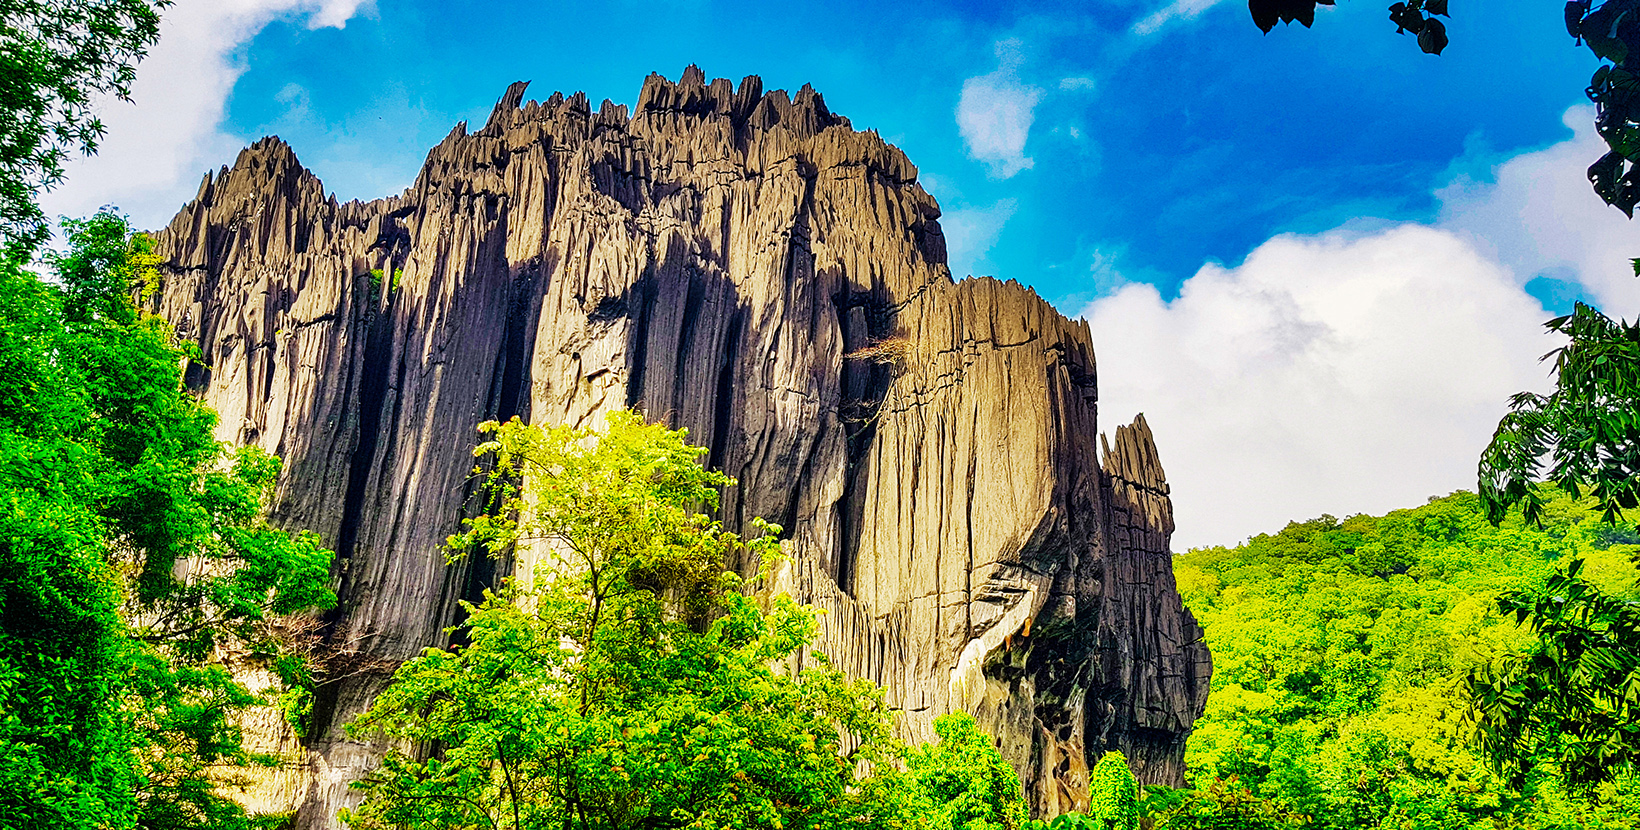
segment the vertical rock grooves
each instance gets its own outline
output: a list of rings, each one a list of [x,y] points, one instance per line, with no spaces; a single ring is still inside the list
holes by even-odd
[[[262,139],[213,176],[157,239],[165,283],[155,306],[203,351],[188,380],[222,415],[219,438],[257,443],[287,459],[272,515],[278,523],[316,529],[343,555],[327,648],[347,670],[323,690],[325,713],[302,743],[270,723],[251,731],[260,745],[293,758],[245,796],[260,809],[297,810],[299,827],[332,827],[349,781],[374,765],[381,748],[351,741],[341,729],[379,691],[396,663],[443,639],[462,599],[494,579],[494,565],[446,565],[438,546],[464,515],[475,423],[516,414],[540,422],[586,424],[628,404],[687,429],[740,484],[723,495],[722,517],[739,530],[759,515],[783,524],[790,557],[775,586],[825,610],[817,647],[850,673],[884,684],[906,739],[929,739],[933,716],[959,707],[975,713],[1019,771],[1038,816],[1086,806],[1088,762],[1110,747],[1127,751],[1142,781],[1179,783],[1183,742],[1205,702],[1209,657],[1172,584],[1168,547],[1172,509],[1153,440],[1143,420],[1119,428],[1101,460],[1091,333],[1015,282],[950,278],[936,204],[901,151],[831,112],[814,89],[766,92],[755,76],[735,85],[689,68],[677,82],[650,75],[633,110],[606,101],[595,111],[582,93],[526,102],[524,84],[513,84],[477,133],[460,124],[432,151],[415,183],[399,197],[339,204],[278,139]]]
[[[372,314],[367,319],[365,327],[368,333],[361,363],[358,405],[359,429],[356,445],[351,454],[336,545],[335,577],[339,596],[349,596],[348,565],[355,554],[368,484],[376,465],[377,444],[382,433],[381,418],[387,392],[391,343],[384,321]]]

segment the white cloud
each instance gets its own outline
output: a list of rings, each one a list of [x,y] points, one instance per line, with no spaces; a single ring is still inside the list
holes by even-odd
[[[1632,318],[1640,311],[1640,285],[1627,260],[1640,254],[1640,228],[1592,194],[1583,170],[1606,149],[1592,128],[1592,110],[1578,106],[1565,115],[1574,136],[1550,147],[1491,162],[1468,153],[1453,169],[1481,169],[1480,175],[1459,175],[1436,192],[1443,206],[1436,223],[1343,228],[1315,236],[1282,235],[1257,248],[1239,267],[1205,266],[1168,303],[1148,283],[1130,283],[1087,306],[1099,356],[1102,422],[1107,430],[1143,411],[1155,430],[1174,494],[1178,525],[1174,548],[1237,542],[1254,533],[1277,531],[1288,521],[1414,506],[1429,496],[1474,487],[1476,461],[1514,391],[1552,387],[1539,357],[1557,344],[1541,327],[1550,314],[1522,288],[1540,274],[1575,283],[1610,314]]]
[[[963,207],[946,211],[941,218],[941,227],[947,243],[947,260],[953,275],[959,277],[973,274],[998,239],[1001,229],[1013,215],[1017,207],[1016,199],[1006,198],[984,207]]]
[[[1223,0],[1175,0],[1166,6],[1136,23],[1133,28],[1134,34],[1145,35],[1153,34],[1172,22],[1194,19],[1205,11],[1225,1]]]
[[[1208,265],[1185,283],[1178,298],[1166,303],[1150,284],[1134,283],[1086,308],[1098,347],[1102,422],[1107,430],[1143,411],[1154,429],[1174,495],[1178,527],[1174,548],[1233,542],[1323,513],[1379,512],[1423,503],[1426,497],[1474,486],[1475,463],[1512,392],[1546,385],[1538,356],[1553,345],[1542,333],[1543,308],[1517,287],[1520,280],[1452,231],[1409,223],[1366,235],[1335,232],[1312,237],[1280,236],[1264,244],[1236,269]]]
[[[160,40],[140,66],[132,94],[135,104],[109,100],[102,102],[101,115],[107,129],[97,155],[68,164],[66,183],[40,200],[48,215],[86,216],[104,204],[114,204],[131,215],[137,227],[156,228],[166,224],[179,207],[194,195],[203,172],[230,159],[248,140],[222,131],[226,99],[247,66],[234,53],[276,18],[300,16],[309,28],[341,27],[356,15],[371,8],[374,0],[183,0],[163,13]]]
[[[1594,108],[1583,106],[1569,109],[1563,118],[1574,137],[1536,152],[1519,155],[1489,167],[1490,182],[1462,175],[1437,192],[1444,204],[1440,224],[1463,234],[1511,269],[1522,282],[1544,273],[1578,281],[1596,303],[1611,314],[1632,318],[1640,311],[1640,280],[1636,279],[1628,259],[1640,256],[1640,226],[1603,202],[1591,188],[1584,174],[1588,166],[1608,149],[1593,128]]]
[[[1021,60],[1019,41],[1009,40],[997,43],[998,68],[989,74],[972,77],[964,82],[955,117],[970,157],[988,164],[994,178],[1008,178],[1033,166],[1034,161],[1023,153],[1034,117],[1034,109],[1042,94],[1040,89],[1022,82],[1016,73]]]

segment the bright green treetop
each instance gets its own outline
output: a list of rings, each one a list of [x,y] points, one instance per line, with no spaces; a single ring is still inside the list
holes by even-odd
[[[1090,773],[1090,801],[1087,815],[1097,830],[1138,830],[1138,786],[1123,754],[1116,751],[1106,752]]]
[[[778,557],[777,528],[759,523],[760,538],[744,541],[705,514],[731,479],[703,469],[684,432],[648,424],[634,412],[616,412],[603,430],[488,423],[477,453],[492,461],[489,509],[449,542],[457,550],[480,545],[497,554],[517,547],[542,560],[527,588],[522,580],[486,597],[459,630],[464,647],[428,650],[398,670],[393,683],[350,729],[357,735],[383,734],[399,747],[363,782],[364,802],[344,817],[354,826],[578,830],[597,828],[955,828],[1014,830],[1023,813],[1017,778],[966,714],[939,719],[940,745],[913,751],[904,770],[880,688],[848,678],[819,655],[802,653],[816,631],[815,613],[783,596],[760,602],[723,563],[741,558],[763,561],[763,574]],[[431,758],[412,753],[411,748],[441,746]]]
[[[1016,830],[1026,819],[1018,775],[996,750],[990,738],[981,731],[971,716],[958,712],[937,717],[933,723],[938,743],[911,748],[907,756],[907,768],[918,788],[929,801],[928,827],[937,830]]]

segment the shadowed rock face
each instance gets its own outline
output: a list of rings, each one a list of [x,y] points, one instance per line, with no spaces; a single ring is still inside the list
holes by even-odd
[[[303,759],[263,779],[247,798],[263,809],[299,809],[299,826],[326,827],[381,748],[349,740],[340,728],[379,691],[396,663],[445,638],[459,599],[474,597],[513,563],[447,565],[438,547],[462,517],[478,421],[520,416],[542,422],[597,423],[609,409],[636,405],[710,447],[709,463],[740,479],[721,504],[727,526],[744,529],[756,515],[784,525],[791,560],[777,580],[798,599],[826,609],[818,647],[849,672],[882,683],[909,740],[931,739],[933,716],[961,707],[974,713],[1020,772],[1037,816],[1086,807],[1088,764],[1109,748],[1126,752],[1141,782],[1181,783],[1183,742],[1206,700],[1210,656],[1175,590],[1170,565],[1171,502],[1150,432],[1141,417],[1100,452],[1091,333],[1015,282],[950,278],[936,204],[901,151],[831,113],[814,90],[762,92],[759,79],[709,82],[692,66],[679,82],[648,77],[634,113],[608,102],[593,112],[582,94],[523,103],[524,84],[513,84],[480,131],[459,126],[431,152],[417,181],[401,197],[340,205],[279,139],[262,139],[213,176],[158,238],[165,284],[154,302],[203,355],[187,378],[221,414],[220,439],[260,445],[286,459],[273,515],[283,526],[315,528],[336,550],[340,607],[325,618],[324,637],[343,678],[322,686],[305,743],[269,719],[251,725],[259,743]]]

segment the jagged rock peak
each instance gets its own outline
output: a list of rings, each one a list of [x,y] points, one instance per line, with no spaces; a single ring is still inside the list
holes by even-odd
[[[849,120],[830,112],[821,95],[807,84],[793,98],[780,88],[764,94],[762,79],[754,75],[745,77],[737,87],[727,78],[717,78],[708,83],[699,67],[690,65],[676,84],[659,74],[651,74],[645,81],[639,95],[637,110],[641,114],[664,113],[725,117],[740,125],[751,123],[764,130],[783,123],[803,138],[807,138],[833,126],[850,127]]]
[[[1101,439],[1103,453],[1102,466],[1107,473],[1134,485],[1166,495],[1169,491],[1152,432],[1143,414],[1139,413],[1131,425],[1120,425],[1116,427],[1114,451],[1106,436],[1102,434]]]
[[[599,126],[626,128],[635,120],[679,116],[695,120],[718,118],[727,120],[736,130],[752,129],[765,131],[784,126],[798,140],[808,139],[834,128],[852,130],[850,120],[830,111],[820,93],[807,83],[792,96],[782,89],[765,92],[760,76],[747,76],[737,86],[726,77],[708,81],[700,67],[691,64],[675,82],[657,73],[648,76],[640,89],[634,115],[627,116],[625,106],[606,100],[596,114]],[[556,91],[543,102],[523,100],[528,81],[512,83],[496,104],[479,135],[496,135],[522,122],[575,116],[588,117],[593,115],[585,92],[577,92],[567,97]],[[903,162],[904,180],[915,179],[915,169]]]
[[[500,130],[505,119],[509,118],[512,111],[519,108],[523,100],[523,96],[528,85],[529,81],[518,81],[511,84],[493,109],[482,132],[487,133]]]
[[[155,241],[163,284],[151,302],[201,354],[187,381],[219,414],[219,439],[259,445],[285,459],[271,519],[319,533],[338,554],[326,651],[358,666],[317,690],[309,733],[294,736],[277,716],[246,731],[258,748],[300,759],[263,779],[249,799],[274,812],[294,811],[296,828],[328,827],[387,747],[358,743],[342,727],[390,682],[395,664],[444,639],[460,608],[508,573],[533,574],[529,550],[516,561],[448,563],[439,544],[460,527],[476,423],[519,417],[538,423],[598,424],[607,411],[634,406],[699,438],[710,464],[740,481],[719,502],[724,525],[740,532],[758,515],[786,528],[778,589],[824,609],[815,645],[837,668],[881,684],[906,740],[930,740],[934,716],[959,708],[972,712],[1019,772],[1036,816],[1087,807],[1089,766],[1108,748],[1126,752],[1140,781],[1182,784],[1184,740],[1205,703],[1210,663],[1199,629],[1172,587],[1170,499],[1149,427],[1141,417],[1101,445],[1093,340],[1086,320],[1070,320],[1015,280],[951,279],[938,207],[901,151],[831,112],[813,88],[765,91],[755,75],[735,84],[690,67],[675,81],[651,75],[632,110],[605,100],[594,113],[584,92],[527,102],[525,82],[510,85],[477,133],[460,124],[430,152],[415,182],[400,196],[340,205],[277,137],[260,140],[212,178]],[[757,563],[727,563],[750,576]]]
[[[689,65],[676,83],[658,73],[652,73],[645,80],[639,92],[636,113],[680,113],[699,117],[710,116],[728,117],[743,125],[763,108],[758,125],[767,128],[782,122],[791,125],[805,138],[832,126],[849,126],[849,120],[830,112],[820,94],[806,83],[794,97],[779,89],[764,93],[761,77],[754,75],[745,77],[738,86],[724,77],[707,82],[703,71],[696,65]],[[584,92],[577,92],[567,97],[556,91],[543,102],[522,99],[528,80],[511,83],[495,106],[485,128],[506,126],[515,110],[526,118],[558,115],[566,111],[589,114],[588,98]],[[624,107],[606,99],[601,112]]]

